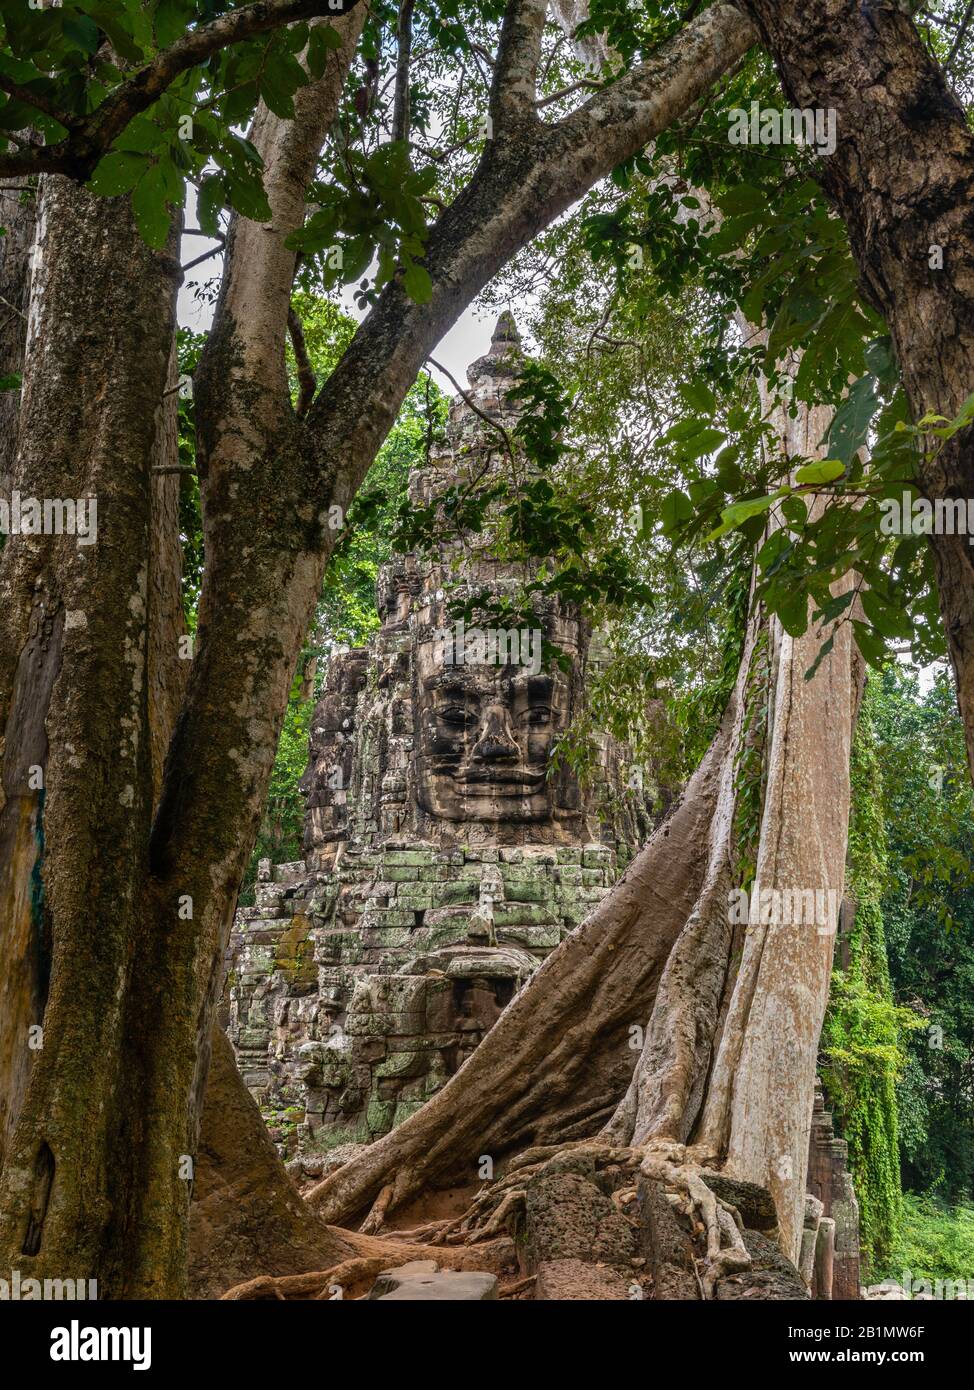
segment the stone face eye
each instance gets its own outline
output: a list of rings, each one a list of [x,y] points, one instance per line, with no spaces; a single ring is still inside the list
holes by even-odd
[[[442,721],[448,724],[465,727],[474,722],[474,716],[462,706],[456,705],[449,705],[437,709],[437,717]]]
[[[524,717],[527,722],[532,725],[540,725],[550,722],[552,715],[552,708],[546,705],[533,707],[527,711]]]

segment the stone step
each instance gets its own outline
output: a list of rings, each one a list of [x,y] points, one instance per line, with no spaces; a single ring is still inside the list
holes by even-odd
[[[392,1301],[475,1301],[496,1300],[498,1296],[498,1282],[495,1275],[476,1271],[438,1271],[436,1262],[431,1260],[418,1260],[385,1272],[379,1276],[368,1296],[369,1300]]]

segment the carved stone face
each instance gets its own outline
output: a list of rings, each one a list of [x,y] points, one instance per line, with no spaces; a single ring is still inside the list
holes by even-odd
[[[534,822],[550,819],[554,813],[555,786],[546,777],[552,745],[569,723],[568,681],[558,669],[534,674],[520,666],[456,665],[446,662],[441,644],[429,641],[420,643],[417,654],[417,686],[414,699],[417,757],[417,800],[428,814],[451,821],[487,821]]]

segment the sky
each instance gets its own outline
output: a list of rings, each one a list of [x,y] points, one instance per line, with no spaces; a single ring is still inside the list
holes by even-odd
[[[431,354],[465,387],[467,366],[488,350],[497,311],[482,311],[473,306],[466,310],[451,330],[445,336]],[[218,243],[203,237],[183,235],[181,258],[184,265],[211,248],[214,255],[189,272],[179,294],[178,317],[180,325],[201,333],[209,328],[213,318],[213,305],[196,299],[192,289],[192,282],[204,282],[222,271]],[[364,315],[355,305],[352,296],[353,286],[349,286],[342,297],[342,306],[351,317],[361,320]],[[455,389],[448,379],[434,368],[432,373],[439,386],[450,396],[455,395]],[[195,190],[190,186],[186,219],[187,225],[195,225]]]

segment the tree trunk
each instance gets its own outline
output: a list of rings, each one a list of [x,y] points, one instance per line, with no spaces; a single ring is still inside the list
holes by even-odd
[[[796,106],[836,110],[838,139],[835,153],[821,160],[821,182],[848,229],[864,295],[888,322],[915,419],[930,411],[953,417],[974,388],[974,135],[942,71],[927,54],[909,16],[896,6],[829,0],[812,6],[795,0],[738,0],[738,9],[752,18],[774,58],[786,95]],[[974,555],[966,535],[933,535],[933,545],[941,607],[965,729],[969,762],[974,776]],[[968,427],[949,442],[934,466],[924,469],[919,482],[929,498],[974,499],[974,431]]]
[[[150,1124],[138,1032],[127,1032],[126,1005],[133,959],[145,921],[142,883],[152,801],[146,695],[146,622],[151,483],[149,470],[172,339],[177,271],[172,252],[150,253],[136,232],[126,200],[99,200],[55,176],[42,187],[15,485],[39,499],[97,499],[97,541],[85,546],[72,535],[12,537],[0,560],[0,585],[6,622],[0,640],[0,704],[3,795],[0,807],[0,845],[5,927],[14,939],[13,965],[40,958],[39,988],[20,994],[29,1012],[7,1020],[20,1066],[13,1085],[5,1084],[7,1141],[0,1184],[0,1240],[5,1262],[39,1277],[97,1271],[105,1286],[122,1288],[121,1268],[156,1263],[155,1231],[128,1224],[145,1176],[137,1164],[118,1163],[120,1144],[139,1150]],[[43,1026],[43,1044],[24,1059],[23,1018]]]
[[[0,180],[0,224],[6,231],[0,239],[0,378],[22,373],[30,298],[31,262],[35,232],[36,191],[25,186],[24,180]],[[9,501],[13,483],[13,468],[17,445],[20,398],[19,389],[0,390],[0,498]]]
[[[236,1284],[261,1274],[280,1276],[328,1268],[355,1253],[304,1204],[284,1169],[257,1106],[241,1080],[230,1044],[219,1027],[214,1029],[211,1063],[206,1091],[191,1212],[189,1272],[191,1294],[197,1297],[215,1297]]]

